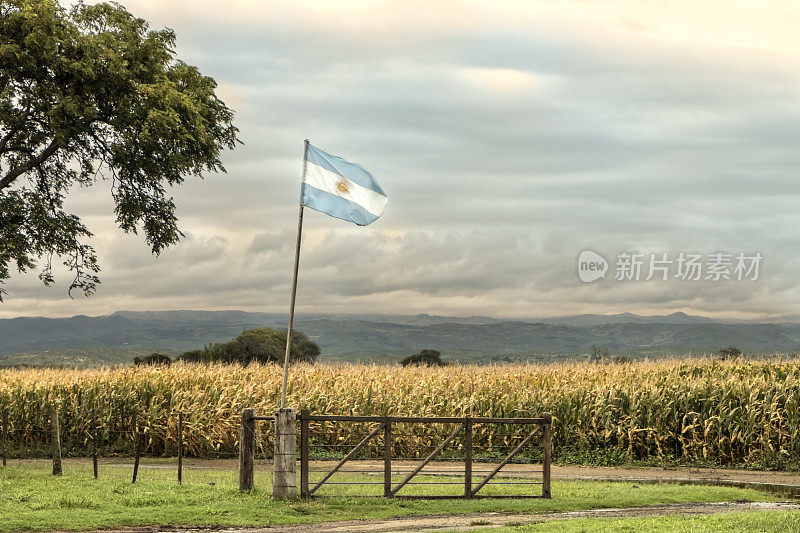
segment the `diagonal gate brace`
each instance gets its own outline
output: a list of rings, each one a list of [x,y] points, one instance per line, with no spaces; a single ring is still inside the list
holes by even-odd
[[[471,490],[471,496],[475,496],[481,488],[482,488],[509,462],[521,451],[524,447],[539,431],[541,427],[535,427],[531,432],[514,450],[510,452],[508,456],[490,473],[487,476],[478,486]]]
[[[450,435],[447,439],[440,444],[436,449],[403,480],[395,487],[391,491],[391,495],[394,495],[415,476],[456,437],[459,432],[466,428],[466,422],[458,426]]]
[[[318,489],[336,472],[350,459],[354,456],[357,451],[362,447],[373,437],[385,428],[385,423],[380,423],[376,428],[365,437],[330,471],[326,474],[324,478],[317,483],[314,487],[309,490],[308,494],[311,495]]]

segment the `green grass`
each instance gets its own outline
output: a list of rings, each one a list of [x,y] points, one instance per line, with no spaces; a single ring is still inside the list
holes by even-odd
[[[621,507],[694,501],[771,500],[770,496],[756,491],[722,487],[663,485],[640,485],[640,489],[632,489],[629,483],[605,483],[582,481],[554,481],[552,500],[509,499],[497,500],[411,500],[356,497],[365,494],[375,494],[379,487],[368,485],[340,485],[322,489],[329,497],[297,502],[273,502],[270,498],[270,475],[262,470],[256,472],[256,490],[243,496],[237,490],[237,472],[233,470],[210,469],[185,471],[182,487],[175,482],[175,470],[156,463],[142,467],[139,481],[134,485],[130,484],[131,466],[101,465],[99,481],[92,478],[90,465],[66,462],[63,477],[53,477],[46,462],[0,467],[0,532],[62,530],[79,530],[144,525],[250,526],[355,519],[377,519],[407,515],[486,512],[535,513],[577,510],[604,507]],[[373,476],[345,474],[333,478],[340,481],[380,481]],[[442,493],[442,489],[431,485],[416,485],[412,490],[424,494]],[[521,484],[508,487],[491,486],[496,492],[520,491]]]
[[[607,531],[645,533],[650,532],[667,533],[678,532],[682,533],[690,531],[694,533],[715,532],[743,532],[794,533],[800,530],[800,512],[788,511],[755,511],[751,512],[736,512],[704,516],[691,516],[679,515],[645,518],[567,519],[523,526],[482,529],[477,531],[510,533],[535,532],[545,532],[561,533]]]

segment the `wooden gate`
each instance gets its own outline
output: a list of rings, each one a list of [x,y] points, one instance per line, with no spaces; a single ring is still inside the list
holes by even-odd
[[[538,418],[435,417],[352,416],[340,415],[313,415],[304,409],[297,417],[300,427],[300,496],[313,497],[324,485],[383,485],[383,497],[418,498],[466,498],[489,497],[520,498],[550,498],[550,471],[552,451],[552,419],[549,412]],[[366,427],[360,441],[354,445],[347,445],[347,451],[332,468],[311,469],[311,447],[329,449],[337,444],[310,444],[314,437],[311,423],[359,423]],[[393,467],[401,458],[392,453],[399,440],[392,428],[446,423],[454,428],[438,445],[420,446],[433,449],[407,471]],[[519,436],[520,440],[498,463],[489,463],[490,470],[475,469],[473,437],[476,425],[490,425],[490,423],[525,427]],[[398,493],[409,485],[453,485],[462,483],[442,480],[414,481],[421,475],[436,478],[424,470],[449,446],[462,452],[457,462],[464,464],[461,472],[451,469],[437,474],[450,477],[463,475],[463,493],[455,495],[428,494]],[[502,470],[525,450],[531,448],[531,442],[537,435],[541,436],[541,479],[529,480],[519,477],[508,478],[509,472]],[[373,459],[382,459],[383,481],[332,481],[333,476],[346,464],[358,458],[371,458],[367,448],[371,450]],[[538,494],[516,494],[488,495],[479,493],[489,485],[542,485]],[[312,482],[309,475],[313,472],[322,474],[321,478]],[[380,471],[358,470],[363,473],[380,474]],[[498,473],[506,479],[498,481]]]

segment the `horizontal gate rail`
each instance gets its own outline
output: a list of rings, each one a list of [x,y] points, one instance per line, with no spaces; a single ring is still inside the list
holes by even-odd
[[[335,415],[305,415],[302,411],[298,418],[302,417],[310,421],[369,422],[383,422],[387,421],[395,423],[457,423],[461,424],[465,423],[466,417],[431,417],[373,416]],[[505,418],[483,417],[468,417],[474,423],[494,423],[517,424],[545,424],[545,417],[529,418]],[[272,419],[272,417],[256,417],[256,419]]]

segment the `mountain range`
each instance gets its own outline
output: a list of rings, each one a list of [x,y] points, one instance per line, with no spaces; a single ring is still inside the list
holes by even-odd
[[[452,317],[429,315],[349,314],[308,314],[295,317],[296,328],[320,345],[323,359],[386,361],[427,348],[439,349],[445,356],[470,361],[556,359],[588,353],[593,345],[603,346],[613,353],[650,357],[662,355],[711,352],[731,344],[750,353],[792,353],[800,350],[800,324],[789,320],[778,323],[727,322],[683,313],[649,316],[624,313],[612,315],[587,314],[561,317],[510,320],[482,316]],[[25,317],[0,320],[0,364],[74,364],[82,366],[130,361],[133,356],[153,352],[175,354],[211,343],[228,341],[245,329],[260,327],[285,328],[286,315],[237,311],[169,311],[137,312],[121,311],[108,315],[92,317],[81,315],[65,318]]]

